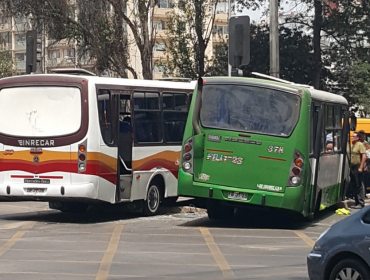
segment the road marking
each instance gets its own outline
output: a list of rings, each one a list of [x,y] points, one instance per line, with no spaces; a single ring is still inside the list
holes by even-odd
[[[315,243],[315,242],[302,231],[293,231],[296,235],[300,237],[310,248],[314,248],[313,247]]]
[[[96,280],[103,280],[108,279],[110,268],[115,254],[117,250],[120,239],[123,229],[123,223],[119,222],[115,226],[110,240],[106,251],[105,252],[101,262],[100,265],[98,272],[96,276]]]
[[[37,222],[30,222],[25,225],[8,240],[6,244],[3,245],[0,249],[0,257],[6,252],[16,243],[21,239],[26,232],[26,231],[31,229],[36,223]]]
[[[224,277],[231,278],[235,276],[228,263],[223,255],[220,250],[218,246],[215,242],[208,228],[200,227],[199,229],[215,261],[218,266],[222,272]]]

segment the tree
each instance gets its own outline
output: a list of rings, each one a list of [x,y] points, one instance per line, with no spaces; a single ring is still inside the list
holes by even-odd
[[[0,78],[2,78],[12,76],[15,74],[15,63],[12,57],[12,55],[10,51],[0,51]]]
[[[179,1],[177,6],[180,12],[175,14],[167,14],[167,30],[165,60],[158,64],[165,69],[165,75],[185,77],[195,79],[204,76],[207,63],[206,51],[209,46],[213,28],[218,0],[213,1],[205,0],[193,0],[189,1]]]
[[[301,29],[295,28],[294,29],[280,26],[279,30],[280,62],[280,75],[282,79],[302,84],[312,84],[315,74],[316,69],[314,63],[314,58],[312,42],[312,37]],[[253,72],[257,72],[265,74],[269,74],[269,25],[257,25],[251,24],[251,61],[245,70],[245,75],[249,76]],[[323,77],[328,77],[329,73],[325,67],[322,67]]]
[[[343,72],[340,81],[339,79],[341,89],[344,96],[349,100],[351,104],[355,104],[358,106],[363,106],[365,112],[369,113],[370,111],[370,63],[366,61],[357,60],[349,67],[347,71]]]
[[[151,20],[156,0],[133,0],[129,2],[125,0],[76,0],[75,7],[71,6],[68,0],[16,0],[0,0],[0,3],[11,16],[21,14],[32,17],[33,27],[41,31],[45,29],[48,35],[57,40],[67,39],[77,41],[81,56],[87,53],[96,60],[98,70],[110,69],[122,77],[127,77],[126,70],[130,71],[136,79],[139,75],[130,64],[129,49],[129,44],[135,44],[139,50],[142,67],[142,74],[145,79],[152,79],[152,66],[153,48],[156,31]]]

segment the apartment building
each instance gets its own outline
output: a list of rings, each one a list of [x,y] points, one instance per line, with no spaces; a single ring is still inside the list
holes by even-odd
[[[154,26],[157,31],[156,38],[156,43],[154,47],[153,64],[153,79],[158,79],[163,77],[163,70],[161,67],[155,66],[156,62],[160,60],[165,58],[165,50],[166,52],[165,41],[167,36],[166,33],[166,21],[168,21],[168,13],[175,13],[179,12],[176,6],[176,0],[159,0],[154,10],[154,17],[153,15]],[[206,55],[210,60],[215,56],[217,52],[222,50],[218,47],[227,42],[228,30],[228,0],[223,0],[218,3],[216,7],[216,15],[215,19],[214,26],[209,44],[206,51]]]
[[[70,40],[65,40],[57,41],[52,38],[48,38],[45,34],[41,34],[43,45],[43,51],[40,72],[47,73],[54,68],[83,68],[94,72],[94,61],[91,61],[88,55],[81,57],[78,47],[74,41]],[[0,50],[10,50],[16,63],[17,73],[22,74],[26,72],[26,32],[31,29],[31,21],[23,16],[11,18],[0,16]],[[153,79],[163,78],[163,71],[160,67],[154,66],[156,61],[164,58],[165,48],[167,14],[178,12],[175,3],[176,0],[159,0],[154,9],[153,21],[156,32],[156,42],[153,51]],[[221,50],[217,47],[221,44],[227,42],[228,28],[228,1],[224,0],[219,2],[216,8],[216,16],[213,31],[211,37],[211,41],[208,46],[206,56],[211,59]],[[132,45],[129,49],[131,64],[138,74],[138,78],[142,78],[142,71],[140,54],[136,46]],[[69,0],[70,10],[71,14],[77,16],[76,9],[76,0]],[[128,3],[132,10],[134,0],[129,0]],[[128,28],[128,35],[130,41],[130,31]],[[133,77],[129,73],[129,78]]]
[[[3,50],[11,51],[16,63],[16,71],[21,74],[25,72],[26,64],[26,31],[30,29],[30,22],[26,18],[22,16],[18,17],[10,17],[0,16],[0,50],[5,51]]]

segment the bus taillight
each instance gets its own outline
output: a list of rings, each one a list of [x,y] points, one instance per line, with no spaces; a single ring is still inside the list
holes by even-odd
[[[304,159],[303,155],[299,152],[295,150],[294,155],[291,164],[289,176],[287,184],[287,187],[295,187],[301,184],[302,183],[303,173]]]
[[[191,144],[192,144],[193,140],[194,139],[190,138],[186,140],[184,145],[183,148],[183,152],[182,161],[183,159],[182,166],[183,170],[188,173],[193,173],[193,148]]]
[[[86,139],[83,143],[79,144],[78,149],[78,172],[81,173],[85,171],[86,171],[86,157],[87,151],[86,147],[87,141]]]

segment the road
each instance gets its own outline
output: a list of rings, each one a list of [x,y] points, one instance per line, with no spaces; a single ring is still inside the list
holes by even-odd
[[[346,216],[336,216],[333,209],[327,209],[313,223],[307,223],[274,213],[247,212],[239,213],[234,220],[226,222],[210,221],[202,209],[192,208],[172,208],[170,213],[152,217],[141,217],[137,215],[122,213],[120,209],[115,207],[97,207],[84,214],[67,214],[48,209],[47,204],[40,202],[0,202],[0,279],[5,280],[61,279],[65,280],[110,279],[177,279],[248,279],[307,280],[306,257],[318,236],[328,227]]]

